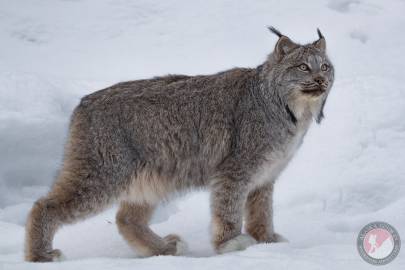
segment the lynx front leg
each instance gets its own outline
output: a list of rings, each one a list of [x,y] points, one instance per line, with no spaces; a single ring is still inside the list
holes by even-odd
[[[272,200],[274,184],[269,182],[269,184],[254,190],[249,193],[246,203],[246,231],[255,239],[259,242],[271,243],[272,242],[283,242],[288,241],[280,235],[274,232],[273,219],[273,213]]]
[[[212,186],[211,202],[212,210],[213,243],[215,248],[218,253],[224,253],[238,250],[242,250],[257,242],[249,235],[241,234],[243,215],[243,207],[246,200],[247,189],[244,183],[233,179],[223,177],[225,178],[218,179]]]

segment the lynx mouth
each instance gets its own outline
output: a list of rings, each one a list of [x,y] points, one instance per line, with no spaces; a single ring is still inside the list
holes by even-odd
[[[322,94],[326,91],[323,88],[317,87],[319,88],[308,89],[302,90],[300,91],[306,95],[317,96],[323,95]]]

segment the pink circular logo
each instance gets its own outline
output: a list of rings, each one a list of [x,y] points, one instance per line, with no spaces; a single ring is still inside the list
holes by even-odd
[[[367,225],[360,231],[357,242],[357,246],[360,254],[364,260],[370,263],[379,265],[386,264],[390,262],[396,257],[399,252],[400,246],[400,240],[399,235],[395,229],[390,225],[384,222],[374,222]]]

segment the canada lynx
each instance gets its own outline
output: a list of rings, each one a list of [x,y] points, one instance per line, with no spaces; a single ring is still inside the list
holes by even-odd
[[[27,222],[25,256],[27,261],[52,261],[61,255],[60,251],[52,248],[53,235],[61,225],[74,222],[99,212],[115,202],[121,203],[116,222],[120,233],[142,256],[163,254],[172,255],[180,254],[184,245],[178,235],[158,236],[147,226],[156,204],[176,193],[200,187],[208,187],[211,193],[212,223],[212,240],[215,250],[220,253],[243,249],[257,242],[277,242],[283,238],[273,231],[272,210],[273,183],[300,145],[313,119],[319,123],[323,117],[323,108],[334,79],[334,69],[326,54],[326,42],[320,31],[318,41],[305,45],[296,44],[274,28],[269,29],[280,37],[274,50],[263,64],[253,69],[237,68],[207,76],[172,75],[150,79],[120,83],[84,97],[73,113],[61,171],[49,193],[34,204]],[[246,234],[242,234],[243,215],[245,219]]]

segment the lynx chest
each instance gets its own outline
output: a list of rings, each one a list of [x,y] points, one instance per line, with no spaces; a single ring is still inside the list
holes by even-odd
[[[277,150],[266,153],[265,159],[257,168],[251,179],[251,189],[254,189],[263,185],[270,182],[274,182],[280,174],[285,168],[296,152],[302,143],[306,130],[304,130],[299,132],[295,135],[289,139],[283,144]]]

